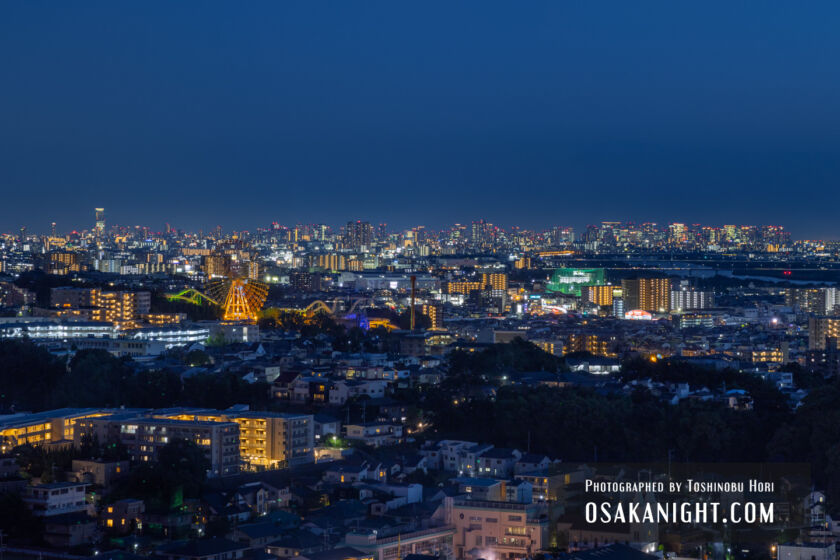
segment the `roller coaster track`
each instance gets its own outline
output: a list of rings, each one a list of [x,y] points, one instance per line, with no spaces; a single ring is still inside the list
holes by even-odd
[[[168,301],[182,301],[196,305],[203,305],[206,303],[211,303],[220,307],[221,303],[207,295],[197,290],[190,288],[175,294],[167,294],[166,297]]]
[[[330,315],[336,316],[340,299],[332,300],[332,304],[331,306],[321,300],[316,300],[312,302],[303,309],[303,313],[307,316],[311,317],[319,312],[325,312]],[[350,315],[354,313],[359,305],[368,304],[373,301],[369,298],[354,298],[350,307],[346,312],[345,315]]]

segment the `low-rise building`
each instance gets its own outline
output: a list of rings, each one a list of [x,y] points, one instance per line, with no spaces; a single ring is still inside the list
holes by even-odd
[[[99,516],[102,527],[108,531],[119,534],[128,534],[138,527],[142,527],[142,521],[145,510],[145,505],[143,501],[138,499],[123,499],[115,502],[104,507]]]
[[[23,500],[36,516],[51,516],[71,513],[86,512],[87,506],[85,492],[88,485],[83,483],[58,482],[31,486],[26,488],[23,495]]]
[[[357,441],[375,447],[400,443],[403,436],[403,429],[402,425],[388,422],[368,422],[370,423],[349,424],[345,426],[346,434],[346,439]]]

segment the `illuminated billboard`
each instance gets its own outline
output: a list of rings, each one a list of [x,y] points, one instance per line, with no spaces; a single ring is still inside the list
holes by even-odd
[[[569,295],[580,296],[582,287],[587,286],[601,285],[605,284],[605,272],[603,268],[586,269],[566,268],[561,268],[555,270],[551,279],[545,288],[550,292],[557,292]]]
[[[647,311],[639,309],[635,309],[626,312],[624,318],[628,320],[652,320],[652,314]]]

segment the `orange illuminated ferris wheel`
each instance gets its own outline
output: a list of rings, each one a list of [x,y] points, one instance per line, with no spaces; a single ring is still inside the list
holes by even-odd
[[[223,320],[230,321],[256,321],[267,298],[268,286],[262,282],[247,278],[217,279],[208,284],[206,293],[223,307]]]

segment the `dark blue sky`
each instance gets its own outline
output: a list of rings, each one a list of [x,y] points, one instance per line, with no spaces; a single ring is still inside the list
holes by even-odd
[[[355,217],[402,226],[421,224],[433,227],[482,217],[505,226],[581,225],[602,220],[773,223],[787,224],[796,237],[840,237],[840,2],[821,2],[533,2],[277,2],[42,2],[30,0],[0,3],[0,230],[45,230],[51,220],[66,230],[91,224],[93,206],[106,206],[111,222],[192,228],[253,228],[271,221],[339,223]]]

